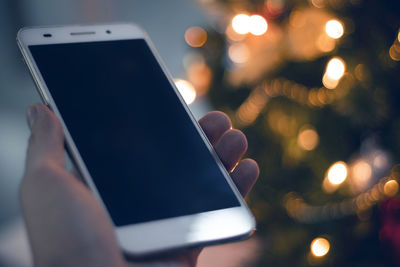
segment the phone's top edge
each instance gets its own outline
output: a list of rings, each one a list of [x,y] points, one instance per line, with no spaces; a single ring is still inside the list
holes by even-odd
[[[37,37],[33,36],[35,35],[47,33],[60,33],[64,34],[76,31],[82,31],[105,30],[118,31],[118,36],[124,39],[130,36],[134,33],[138,36],[143,35],[143,37],[148,36],[145,32],[142,27],[135,23],[129,22],[117,22],[113,23],[89,24],[82,24],[60,25],[36,26],[30,26],[24,27],[18,30],[16,38],[19,43],[25,44],[30,43],[31,40],[37,40]],[[114,35],[114,39],[119,37],[115,36]],[[68,40],[63,39],[64,42]],[[54,40],[49,43],[55,42]],[[80,40],[84,42],[84,39]],[[45,44],[48,41],[44,41]],[[75,41],[78,42],[78,40]]]
[[[25,30],[45,29],[64,28],[76,28],[91,27],[95,27],[112,26],[110,27],[117,26],[121,26],[125,25],[126,26],[130,26],[142,29],[142,27],[135,23],[131,22],[113,22],[111,23],[99,23],[79,24],[75,24],[55,25],[35,26],[26,26],[19,29],[18,32],[19,33]]]

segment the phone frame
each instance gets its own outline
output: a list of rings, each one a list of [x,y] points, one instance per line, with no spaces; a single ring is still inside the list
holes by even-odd
[[[29,49],[29,45],[71,43],[105,41],[134,39],[144,39],[161,67],[171,86],[178,97],[213,157],[216,161],[241,206],[236,207],[165,219],[119,227],[114,226],[116,235],[123,252],[133,256],[143,256],[166,251],[189,247],[195,247],[221,243],[249,237],[255,231],[255,220],[242,197],[206,136],[181,96],[164,64],[146,33],[138,25],[129,23],[121,24],[83,25],[23,28],[19,31],[17,37],[17,42],[44,104],[48,105],[60,120],[64,130],[66,147],[71,158],[82,177],[106,211],[105,206],[70,134],[38,68]],[[46,34],[51,34],[51,37],[45,37]]]

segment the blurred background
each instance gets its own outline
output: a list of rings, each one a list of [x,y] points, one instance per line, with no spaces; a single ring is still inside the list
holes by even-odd
[[[197,118],[212,109],[219,109],[230,115],[233,125],[246,133],[249,143],[248,156],[257,159],[261,169],[260,179],[247,200],[258,222],[257,233],[247,241],[205,249],[200,258],[199,266],[400,266],[400,200],[398,196],[400,173],[400,119],[400,4],[396,1],[362,0],[174,0],[167,1],[117,0],[54,1],[50,0],[2,0],[0,6],[0,266],[31,266],[31,261],[18,206],[17,191],[23,172],[24,156],[29,133],[25,121],[25,109],[31,103],[40,101],[33,83],[17,49],[15,38],[17,30],[23,26],[129,21],[138,23],[148,32],[173,76],[181,93]]]

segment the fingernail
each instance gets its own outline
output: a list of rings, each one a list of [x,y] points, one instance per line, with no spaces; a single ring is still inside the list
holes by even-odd
[[[37,115],[37,110],[36,106],[30,106],[27,111],[27,119],[29,128],[32,129],[32,127],[36,119]]]

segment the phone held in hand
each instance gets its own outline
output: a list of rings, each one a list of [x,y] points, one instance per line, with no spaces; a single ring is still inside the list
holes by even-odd
[[[112,24],[108,25],[65,26],[21,29],[18,34],[18,44],[33,77],[43,102],[49,106],[60,119],[64,130],[67,149],[76,167],[112,220],[120,246],[125,253],[138,256],[186,247],[202,246],[240,239],[250,236],[255,227],[254,219],[213,148],[181,97],[149,38],[141,28],[133,24]]]

